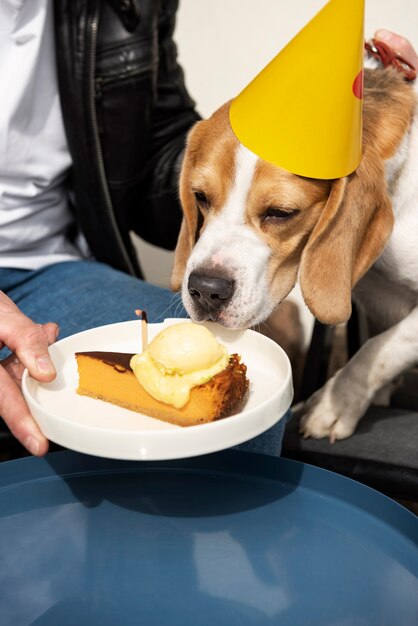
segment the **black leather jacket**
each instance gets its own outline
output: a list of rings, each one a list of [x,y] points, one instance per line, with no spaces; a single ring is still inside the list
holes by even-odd
[[[54,0],[58,78],[65,127],[73,164],[71,182],[74,193],[74,206],[79,224],[95,258],[123,271],[141,277],[141,269],[129,235],[131,230],[157,246],[174,249],[181,220],[177,189],[178,171],[187,132],[199,117],[185,88],[183,74],[176,60],[176,47],[172,38],[178,0]]]

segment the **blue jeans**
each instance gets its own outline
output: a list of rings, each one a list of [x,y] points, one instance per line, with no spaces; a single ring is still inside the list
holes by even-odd
[[[48,266],[39,270],[0,269],[0,289],[10,297],[25,315],[37,323],[56,322],[60,329],[60,338],[94,327],[136,319],[134,312],[137,308],[146,310],[150,322],[157,323],[171,317],[187,317],[181,302],[180,295],[138,279],[96,261],[70,261]],[[285,419],[273,428],[250,441],[237,447],[242,450],[262,452],[278,456],[280,452]],[[0,359],[5,357],[7,350],[1,350]]]

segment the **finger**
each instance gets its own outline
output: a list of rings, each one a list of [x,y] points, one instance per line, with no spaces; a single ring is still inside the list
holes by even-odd
[[[59,333],[59,325],[53,322],[49,322],[42,325],[46,333],[48,342],[48,345],[52,345],[58,339]]]
[[[28,370],[32,377],[42,382],[48,382],[54,379],[56,374],[53,364],[48,351],[48,344],[52,341],[51,327],[44,328],[44,326],[38,325],[33,322],[18,310],[9,315],[1,315],[1,325],[2,339],[11,351],[15,353],[19,360]]]
[[[21,381],[25,367],[21,363],[18,358],[15,354],[11,354],[11,355],[1,362],[0,367],[1,365],[4,369],[20,388]]]
[[[418,56],[413,46],[407,39],[400,35],[384,29],[380,29],[375,34],[375,39],[385,42],[397,52],[409,63],[415,68],[418,68]]]
[[[48,441],[42,433],[34,420],[30,414],[28,407],[18,387],[4,368],[0,365],[0,414],[12,433],[31,454],[38,456],[46,454],[48,447]]]
[[[33,327],[27,328],[21,338],[17,342],[14,350],[21,363],[26,367],[32,377],[42,382],[49,382],[55,378],[56,372],[51,358],[48,351],[49,339],[47,333],[43,327],[35,325]]]
[[[25,369],[24,365],[20,362],[19,358],[13,353],[1,362],[0,363],[8,373],[11,377],[18,385],[20,387],[23,374]],[[57,323],[47,323],[43,325],[43,326],[48,338],[48,345],[53,344],[56,340],[58,336],[59,330]]]

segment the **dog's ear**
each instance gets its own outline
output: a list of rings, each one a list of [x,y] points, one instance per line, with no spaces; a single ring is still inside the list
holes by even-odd
[[[372,150],[364,154],[360,167],[352,175],[332,182],[329,197],[318,222],[309,238],[301,259],[300,274],[300,285],[305,302],[315,317],[323,323],[333,325],[345,322],[351,316],[351,289],[369,268],[381,253],[392,231],[394,219],[391,202],[386,189],[383,161]]]
[[[187,262],[195,243],[197,231],[198,221],[197,209],[193,193],[190,187],[190,175],[192,166],[191,157],[188,150],[186,149],[181,171],[179,187],[180,195],[180,199],[183,211],[183,218],[175,251],[173,267],[171,277],[170,286],[173,291],[180,291]]]

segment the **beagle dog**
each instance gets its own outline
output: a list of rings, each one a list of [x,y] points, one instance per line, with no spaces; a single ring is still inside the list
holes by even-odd
[[[350,436],[376,393],[418,360],[418,123],[416,94],[396,70],[388,69],[365,69],[363,124],[363,156],[357,171],[342,179],[320,180],[297,176],[262,160],[239,143],[229,124],[229,102],[221,107],[211,118],[197,123],[190,132],[180,179],[180,195],[184,216],[175,255],[171,287],[182,292],[183,304],[194,321],[212,320],[230,329],[248,328],[265,320],[299,281],[304,300],[316,319],[328,325],[342,324],[350,317],[352,296],[380,332],[365,343],[357,354],[308,401],[301,428],[305,435],[319,438],[327,436],[334,440]]]

